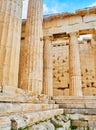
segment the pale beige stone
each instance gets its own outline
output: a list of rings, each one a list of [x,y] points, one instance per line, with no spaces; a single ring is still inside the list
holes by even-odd
[[[96,20],[96,14],[92,14],[94,15],[87,15],[83,18],[84,22],[91,22]]]
[[[22,127],[23,128],[27,125],[25,120],[24,120],[23,116],[18,114],[19,115],[11,115],[9,118],[11,122],[11,128],[14,129],[18,129]]]
[[[34,102],[34,103],[31,101],[32,102],[20,103],[21,102],[17,103],[10,103],[12,102],[8,103],[0,103],[0,116],[6,116],[18,113],[22,113],[23,114],[29,112],[35,112],[48,110],[57,109],[59,108],[59,105],[55,104],[47,104],[45,101],[45,104],[40,104],[42,102]],[[37,104],[33,104],[36,103],[39,103]]]
[[[9,86],[1,86],[3,91],[3,93],[5,93],[11,95],[9,94],[13,95],[11,94],[16,95],[25,96],[26,94],[27,93],[23,90],[15,87]]]
[[[45,121],[43,120],[49,119],[55,116],[55,115],[59,115],[63,113],[63,109],[53,109],[55,110],[51,110],[40,112],[34,113],[30,114],[32,113],[26,114],[25,113],[24,118],[28,120],[26,120],[27,122],[27,126],[29,124],[33,124],[40,121]]]
[[[39,98],[41,99],[44,98],[48,99],[48,95],[43,94],[39,94],[38,97]]]
[[[52,34],[59,34],[63,32],[69,33],[74,31],[74,32],[78,32],[80,29],[80,31],[83,30],[87,30],[87,34],[90,28],[90,30],[96,27],[96,21],[94,20],[96,15],[95,12],[96,10],[95,10],[93,11],[92,12],[88,14],[80,15],[81,14],[77,15],[75,12],[74,14],[68,13],[69,14],[65,13],[55,15],[47,16],[49,17],[44,17],[44,21],[43,25],[44,29],[43,32],[44,30],[44,37],[47,36],[52,36]],[[91,10],[90,8],[85,10],[90,12]],[[83,19],[82,20],[82,15],[85,18]],[[83,13],[83,10],[82,11]]]
[[[22,8],[23,0],[17,1],[11,0],[13,1],[7,0],[8,1],[2,0],[0,0],[0,85],[5,86],[5,85],[15,87],[15,88],[18,87],[18,77],[19,63],[20,47],[21,29],[21,24]]]
[[[80,126],[87,127],[88,125],[88,121],[84,121],[86,120],[82,121],[74,120],[73,122],[72,120],[72,125],[77,126],[77,127]]]
[[[52,52],[52,48],[51,41],[52,43],[52,38],[48,37],[47,37],[45,38],[44,39],[44,60],[43,64],[44,62],[44,67],[43,72],[44,70],[43,79],[43,93],[49,96],[53,96],[53,67]]]
[[[0,117],[0,130],[10,130],[11,128],[11,122],[9,118],[7,117]]]
[[[43,35],[42,25],[43,19],[42,11],[43,7],[42,0],[36,1],[38,0],[29,0],[28,10],[28,14],[26,23],[25,36],[25,40],[24,44],[22,43],[21,51],[20,62],[20,66],[19,79],[20,77],[19,84],[20,88],[27,90],[31,90],[32,92],[36,94],[40,94],[42,93],[43,75],[43,39],[42,41]]]
[[[90,113],[91,111],[91,110],[96,108],[96,97],[94,96],[83,96],[79,97],[75,96],[57,96],[53,98],[56,102],[58,105],[59,103],[61,108],[65,108],[70,109],[68,108],[73,109],[83,109],[81,110],[86,109],[90,109]]]
[[[70,34],[70,39],[69,43],[70,41],[69,51],[70,59],[69,57],[70,62],[69,67],[70,65],[70,71],[69,69],[70,75],[70,91],[69,92],[70,96],[82,96],[82,90],[81,75],[80,60],[79,50],[78,43],[77,34],[74,32]]]
[[[22,0],[6,0],[8,1],[1,0],[0,3],[0,103],[0,130],[8,130],[12,127],[15,129],[22,127],[24,128],[27,125],[32,125],[35,123],[46,120],[58,115],[63,114],[62,116],[59,116],[55,123],[63,125],[63,129],[69,129],[70,123],[69,118],[73,119],[73,125],[81,125],[87,127],[87,121],[88,123],[92,120],[91,125],[96,121],[96,96],[95,98],[96,92],[96,47],[95,43],[96,37],[96,8],[90,8],[82,10],[77,11],[74,13],[65,13],[48,16],[44,16],[44,20],[43,22],[42,12],[43,0],[29,0],[28,13],[27,20],[23,20],[22,30],[21,47],[20,46],[21,24]],[[78,41],[78,37],[84,34],[93,34],[92,38],[85,38],[81,41]],[[46,127],[50,129],[51,125],[50,123],[44,123],[38,127],[40,130],[46,128]],[[64,114],[68,114],[68,118],[61,118]],[[19,69],[19,86],[18,83],[18,67]],[[59,109],[59,107],[63,108],[67,111],[64,113],[64,109]],[[19,64],[19,53],[20,55],[20,67]],[[56,97],[50,97],[54,95],[59,95]],[[81,120],[86,120],[86,122],[82,122]]]
[[[78,52],[79,50],[80,63],[81,79],[77,79],[75,79],[79,81],[80,80],[82,81],[82,95],[86,95],[86,96],[90,95],[91,96],[96,95],[96,71],[96,65],[95,58],[96,46],[94,45],[96,38],[95,23],[96,25],[95,16],[95,8],[90,8],[78,11],[72,14],[70,13],[67,14],[67,13],[58,14],[45,17],[47,16],[44,17],[43,26],[43,36],[46,42],[48,41],[50,44],[46,44],[46,51],[52,44],[52,54],[47,57],[46,55],[45,58],[46,62],[48,58],[52,55],[53,59],[53,95],[62,95],[68,96],[69,94],[70,79],[69,74],[69,65],[70,61],[69,54],[69,39],[68,34],[72,33],[73,32],[77,32],[79,35],[80,36],[84,34],[92,34],[94,39],[94,40],[89,38],[89,37],[81,41],[78,41],[78,45],[79,47]],[[26,31],[25,30],[26,20],[24,20],[22,26],[22,37],[25,38]],[[44,94],[45,85],[49,84],[48,83],[49,82],[51,85],[52,81],[51,83],[52,80],[49,81],[49,79],[51,79],[52,74],[49,78],[44,78],[47,76],[43,76],[45,81],[45,79],[47,79],[45,83],[47,84],[44,85],[43,86],[43,92]],[[45,75],[49,74],[48,75],[47,77],[51,74],[51,69],[45,69],[49,71],[42,70],[44,71]],[[51,38],[51,42],[47,40]],[[22,40],[22,44],[23,44],[25,40]],[[51,51],[48,51],[49,55],[50,53]],[[89,14],[86,13],[89,12]],[[83,15],[83,20],[82,18]],[[44,54],[45,55],[47,52]],[[50,65],[49,63],[48,66]],[[87,70],[88,72],[85,71]],[[86,41],[86,45],[85,43]],[[44,80],[43,83],[44,84]]]
[[[33,127],[29,130],[47,130],[45,126],[41,124],[36,125],[32,126]]]
[[[45,122],[39,124],[43,125],[47,130],[54,130],[55,128],[53,124],[49,121]]]

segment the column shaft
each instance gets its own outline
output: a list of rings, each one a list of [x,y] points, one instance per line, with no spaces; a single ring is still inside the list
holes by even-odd
[[[70,60],[69,58],[69,60],[70,64],[69,62],[70,66],[70,96],[82,96],[82,89],[81,76],[80,61],[79,49],[78,44],[78,39],[76,33],[71,33],[70,36],[70,40],[69,55]]]
[[[44,74],[43,73],[44,80],[43,85],[44,89],[43,87],[44,91],[44,95],[45,94],[49,96],[53,96],[53,70],[52,63],[53,65],[52,58],[52,47],[50,38],[46,38],[44,44],[44,63],[43,61],[44,65],[44,70],[43,68]]]
[[[22,19],[21,21],[22,13],[22,0],[0,0],[0,85],[6,86],[17,87],[18,85],[18,78],[19,60],[20,49],[21,31],[21,25]]]
[[[42,12],[43,8],[43,4],[42,0],[29,0],[28,11],[28,15],[26,23],[26,29],[25,43],[22,44],[20,64],[20,79],[19,84],[20,88],[27,90],[33,91],[34,93],[39,94],[42,92],[43,76],[43,41],[41,40],[43,36],[42,21],[43,23],[43,14]]]

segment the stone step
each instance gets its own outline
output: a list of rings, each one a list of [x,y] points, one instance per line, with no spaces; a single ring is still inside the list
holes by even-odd
[[[18,113],[22,113],[35,112],[48,110],[57,109],[59,108],[59,105],[57,104],[39,104],[25,103],[14,103],[8,102],[10,103],[0,103],[0,116],[10,115]]]
[[[87,97],[71,97],[73,96],[67,97],[62,96],[60,97],[55,97],[53,98],[57,104],[59,104],[61,108],[75,108],[73,109],[80,108],[78,109],[85,108],[96,108],[96,97],[95,96],[93,97],[94,96],[90,97],[86,96]]]
[[[71,120],[76,120],[87,121],[91,122],[89,121],[96,121],[96,115],[90,115],[78,114],[67,114],[67,116],[69,116]]]
[[[42,104],[55,104],[54,100],[51,100],[48,96],[41,94],[42,95],[38,95],[30,96],[32,95],[27,95],[28,93],[24,95],[16,94],[1,93],[0,94],[0,102],[6,102],[21,103],[27,103]]]
[[[85,100],[87,99],[92,100],[90,99],[95,100],[96,100],[96,96],[56,96],[52,97],[56,100],[57,99],[66,99],[64,100],[73,99],[75,100],[80,99],[84,99],[82,100],[86,99]]]
[[[64,97],[65,96],[61,96],[59,97],[54,97],[52,98],[56,101],[55,102],[59,104],[59,107],[64,109],[64,114],[70,118],[72,122],[71,122],[73,126],[77,126],[79,128],[75,130],[79,130],[82,129],[83,126],[83,129],[87,128],[91,128],[92,125],[92,130],[93,130],[94,123],[96,122],[96,96],[88,96],[80,97],[72,96],[68,97],[70,96]]]
[[[77,129],[75,130],[96,130],[96,120],[92,121],[82,120],[72,120],[71,124],[74,126],[77,126]],[[89,116],[89,118],[90,118],[90,117]]]
[[[59,101],[58,105],[59,103],[60,108],[67,108],[67,109],[71,108],[78,109],[76,108],[80,109],[84,109],[82,108],[89,109],[93,109],[94,108],[95,109],[96,108],[96,104],[94,103],[60,103]]]
[[[87,100],[79,99],[75,100],[73,99],[59,99],[55,100],[56,102],[57,103],[96,103],[96,100],[91,100],[85,99]]]
[[[25,113],[21,114],[19,113],[15,115],[7,116],[0,117],[0,130],[10,130],[12,125],[13,126],[15,127],[13,128],[17,128],[17,129],[21,127],[25,128],[24,127],[32,125],[41,121],[44,121],[53,117],[57,115],[61,115],[63,113],[63,109],[55,109],[53,110],[49,110],[36,112],[30,113]]]
[[[67,103],[75,103],[73,102],[78,103],[84,103],[82,102],[86,103],[85,102],[91,103],[90,102],[96,103],[96,97],[94,96],[90,97],[92,96],[88,97],[89,96],[83,97],[75,97],[71,96],[69,97],[55,97],[53,98],[55,101],[63,103],[64,102],[65,103],[69,102]]]
[[[69,112],[70,113],[69,115],[67,110],[66,115],[66,116],[70,118],[71,120],[71,126],[75,126],[78,128],[75,130],[95,130],[96,128],[96,113],[92,114],[94,115],[88,113],[84,114],[85,113],[79,114],[78,113],[78,112],[71,114],[73,113]]]
[[[91,109],[87,108],[82,108],[84,109],[80,108],[82,109],[78,108],[80,109],[76,108],[78,109],[71,108],[67,109],[69,108],[65,109],[64,108],[64,113],[67,114],[77,114],[90,115],[96,115],[96,108],[89,108]],[[62,107],[61,106],[61,108],[62,108]]]

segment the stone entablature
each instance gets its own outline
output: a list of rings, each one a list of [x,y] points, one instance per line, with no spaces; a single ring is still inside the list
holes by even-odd
[[[90,31],[93,29],[96,35],[96,31],[94,30],[96,26],[96,8],[93,9],[94,11],[93,10],[92,12],[92,8],[89,8],[85,10],[86,12],[84,15],[83,12],[82,14],[83,10],[76,13],[64,13],[50,16],[44,17],[43,28],[44,37],[45,36],[50,36],[54,34],[66,33],[75,32],[79,32],[80,35],[85,34],[83,33],[87,34],[91,34],[89,33],[93,31]],[[79,12],[81,12],[81,15],[80,14]]]

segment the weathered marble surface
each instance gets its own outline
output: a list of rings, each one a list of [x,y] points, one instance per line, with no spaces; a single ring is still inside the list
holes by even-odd
[[[37,94],[41,94],[42,92],[43,86],[43,27],[42,29],[43,15],[42,11],[43,9],[43,1],[41,0],[29,0],[28,9],[28,14],[26,23],[26,27],[25,31],[26,33],[25,42],[20,44],[22,45],[21,48],[20,61],[19,78],[19,84],[20,88],[24,89],[25,90],[30,90],[35,93]]]
[[[63,113],[63,109],[55,109],[51,110],[52,109],[48,110],[42,111],[44,110],[37,112],[30,112],[30,110],[28,114],[28,112],[26,113],[17,112],[16,114],[12,114],[9,116],[3,116],[5,117],[0,116],[0,130],[10,130],[11,126],[12,127],[16,129],[21,128],[19,127],[25,128],[26,126],[30,126],[34,124],[35,123],[37,123],[41,121],[47,120],[57,115],[61,115]]]
[[[21,33],[22,15],[22,10],[23,0],[0,0],[0,85],[4,85],[13,87],[17,88],[18,86],[18,80],[19,62],[20,50],[20,46],[21,40],[20,42],[21,37]]]

